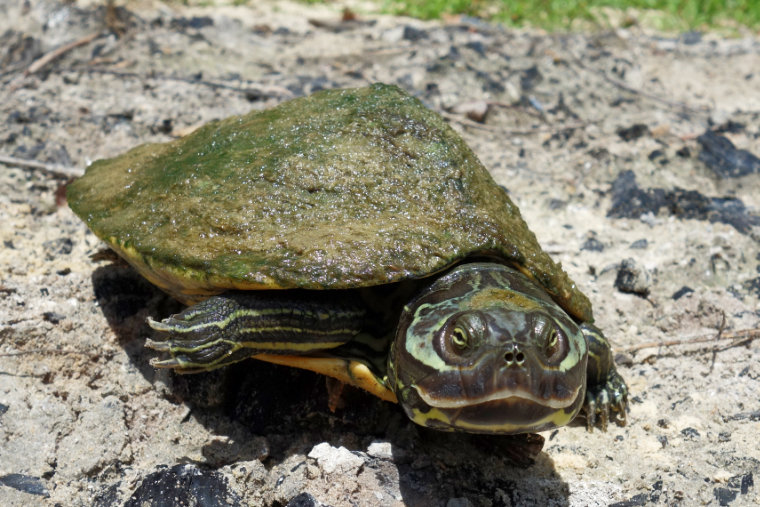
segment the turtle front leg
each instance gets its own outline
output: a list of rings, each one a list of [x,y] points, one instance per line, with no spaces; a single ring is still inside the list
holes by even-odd
[[[587,427],[590,432],[595,425],[598,417],[602,431],[605,431],[611,415],[619,424],[624,425],[626,421],[626,414],[628,391],[627,385],[616,369],[610,345],[599,329],[589,324],[582,324],[581,329],[587,341],[588,347],[587,385],[584,407],[587,420]]]
[[[162,336],[160,340],[147,340],[146,346],[155,350],[169,352],[171,359],[151,360],[152,366],[160,368],[172,368],[181,373],[192,373],[211,370],[260,354],[304,355],[336,347],[349,341],[361,331],[366,321],[366,309],[358,304],[355,295],[338,291],[269,291],[265,292],[231,292],[209,298],[159,322],[148,317],[148,324]]]

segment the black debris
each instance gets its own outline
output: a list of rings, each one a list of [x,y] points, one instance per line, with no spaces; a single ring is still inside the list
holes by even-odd
[[[479,56],[484,57],[486,56],[486,49],[483,43],[479,41],[470,41],[465,44],[465,48],[466,47],[476,52]]]
[[[535,65],[521,72],[520,82],[523,91],[528,91],[532,90],[535,86],[543,80],[543,76],[538,69]]]
[[[694,291],[693,289],[687,286],[683,286],[671,296],[673,300],[677,300],[686,295],[690,293],[693,293]]]
[[[427,31],[407,25],[403,29],[403,34],[402,36],[404,40],[408,40],[414,42],[418,41],[422,39],[428,39]]]
[[[213,26],[214,22],[213,19],[207,16],[194,16],[189,18],[184,17],[180,17],[172,19],[170,25],[171,29],[185,29],[189,28],[194,29],[200,29],[209,26]]]
[[[683,146],[683,147],[679,149],[676,151],[676,155],[681,158],[689,158],[691,155],[691,151],[688,146]]]
[[[604,246],[602,242],[597,239],[593,237],[589,237],[584,243],[581,247],[581,250],[596,251],[600,252],[604,250]]]
[[[644,249],[648,248],[648,241],[646,238],[642,238],[633,242],[629,247],[629,248],[634,249]]]
[[[722,198],[705,196],[694,190],[685,190],[677,187],[671,190],[659,188],[643,189],[637,185],[633,171],[627,170],[621,172],[611,186],[611,207],[606,216],[613,218],[638,218],[647,213],[658,214],[662,210],[678,218],[704,220],[728,224],[744,234],[751,234],[753,227],[760,226],[760,216],[751,214],[740,199],[729,197]]]
[[[644,124],[634,124],[633,126],[625,128],[618,128],[616,132],[621,139],[628,142],[639,138],[649,133],[649,128]]]
[[[714,495],[720,506],[727,506],[737,498],[738,492],[724,487],[719,487],[714,489]]]
[[[743,123],[732,120],[728,120],[723,123],[712,129],[713,132],[718,133],[737,133],[745,131],[746,125]]]
[[[66,318],[66,316],[56,312],[50,311],[43,313],[43,319],[53,324],[57,324]]]
[[[229,488],[227,479],[217,472],[206,470],[190,464],[181,464],[161,469],[145,477],[125,504],[126,507],[167,507],[177,505],[221,505],[238,506],[242,505],[239,496]]]
[[[753,173],[760,172],[760,159],[748,151],[741,149],[736,149],[732,142],[724,136],[719,135],[709,130],[697,138],[702,148],[698,158],[710,168],[719,178],[732,178],[744,176]]]
[[[12,473],[0,477],[0,484],[29,494],[38,496],[49,497],[49,493],[40,478],[23,474]]]
[[[752,472],[748,472],[748,473],[731,477],[728,481],[728,486],[732,488],[738,489],[743,496],[748,493],[750,488],[754,486],[753,476]]]
[[[286,506],[287,507],[319,507],[325,505],[317,500],[314,496],[307,492],[303,492],[294,497],[290,499]]]

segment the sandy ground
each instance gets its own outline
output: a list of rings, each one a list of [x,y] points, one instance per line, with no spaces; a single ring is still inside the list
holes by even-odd
[[[332,414],[327,407],[324,382],[315,375],[248,361],[217,375],[177,376],[150,368],[145,317],[163,317],[180,307],[123,265],[90,258],[103,247],[61,200],[67,177],[11,164],[0,165],[0,505],[5,505],[410,505],[754,505],[760,502],[760,340],[753,340],[760,317],[760,167],[752,155],[760,155],[760,40],[750,36],[725,41],[708,35],[665,36],[634,28],[599,34],[561,35],[507,30],[467,18],[442,24],[371,15],[341,24],[339,8],[263,2],[247,7],[190,8],[136,3],[109,19],[102,7],[48,0],[0,3],[0,154],[77,168],[146,141],[165,141],[209,120],[265,107],[322,88],[359,86],[376,81],[396,83],[448,117],[509,192],[546,249],[555,256],[593,301],[597,322],[611,340],[632,395],[627,426],[589,433],[579,424],[545,434],[546,444],[532,466],[516,466],[507,459],[509,442],[435,433],[413,426],[396,407],[355,391],[346,393],[345,406]],[[27,75],[23,72],[41,55],[91,34],[101,34]],[[730,162],[715,163],[707,130],[746,152],[722,151]]]

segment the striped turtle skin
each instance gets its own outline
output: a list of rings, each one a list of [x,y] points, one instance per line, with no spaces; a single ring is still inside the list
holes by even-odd
[[[152,364],[184,373],[207,371],[250,358],[312,370],[361,388],[385,400],[399,403],[414,422],[440,430],[500,434],[541,431],[569,423],[584,409],[589,427],[625,421],[627,389],[614,364],[609,343],[594,325],[590,302],[561,268],[543,251],[504,189],[497,185],[463,140],[439,116],[395,86],[377,84],[366,88],[324,91],[284,103],[275,108],[210,123],[186,137],[166,143],[142,145],[121,156],[95,162],[66,192],[71,209],[105,242],[150,281],[190,307],[161,321],[148,320],[157,335],[146,345],[165,354]]]

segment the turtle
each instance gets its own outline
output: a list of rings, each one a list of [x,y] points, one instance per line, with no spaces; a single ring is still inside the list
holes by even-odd
[[[272,108],[210,122],[188,135],[168,142],[141,145],[116,158],[95,161],[66,191],[69,205],[88,227],[148,280],[188,306],[178,314],[147,322],[156,333],[145,344],[161,353],[151,364],[183,373],[208,371],[250,358],[311,370],[366,390],[384,400],[398,403],[414,423],[439,430],[502,435],[532,433],[569,424],[583,409],[589,428],[625,422],[628,388],[616,368],[609,342],[594,324],[590,302],[560,266],[544,252],[505,189],[496,182],[466,143],[439,114],[396,86],[378,83],[363,88],[323,90],[284,102]]]

